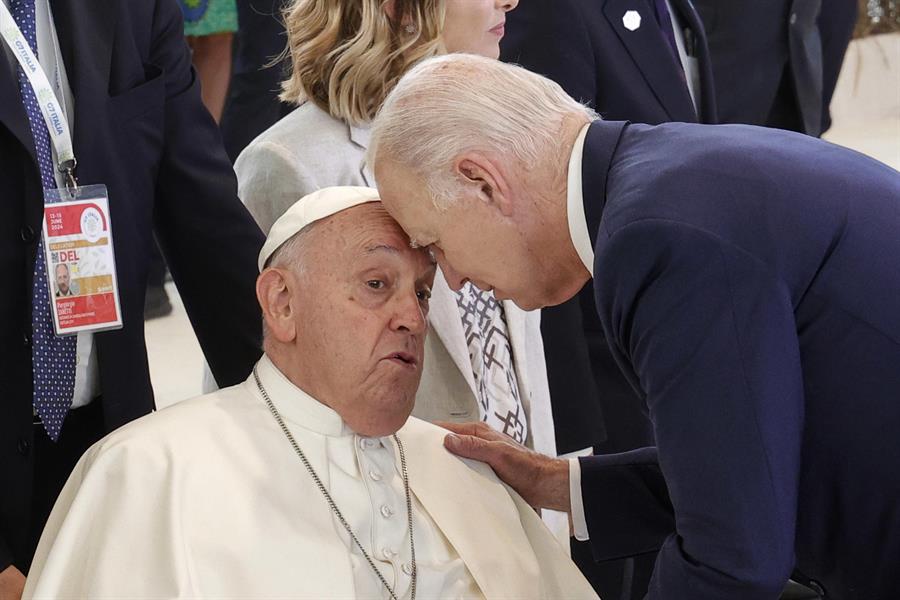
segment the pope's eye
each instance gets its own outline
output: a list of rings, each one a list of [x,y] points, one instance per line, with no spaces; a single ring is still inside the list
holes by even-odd
[[[422,291],[417,292],[417,297],[421,300],[427,301],[430,300],[431,296],[431,292],[426,290],[422,290]]]
[[[367,286],[372,289],[377,290],[384,289],[385,285],[384,281],[380,280],[370,280],[366,282]]]

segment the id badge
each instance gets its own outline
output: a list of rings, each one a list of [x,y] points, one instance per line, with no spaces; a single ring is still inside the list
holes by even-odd
[[[70,190],[65,189],[45,190],[46,203],[44,208],[43,231],[45,261],[55,334],[61,337],[84,331],[102,331],[122,328],[122,322],[107,191],[106,185],[89,185]]]

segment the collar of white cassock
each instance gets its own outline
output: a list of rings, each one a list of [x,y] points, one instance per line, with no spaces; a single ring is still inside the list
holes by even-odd
[[[324,188],[302,198],[293,204],[273,225],[258,257],[258,267],[261,272],[273,254],[284,244],[304,228],[315,222],[358,205],[370,202],[379,202],[380,198],[376,189],[364,187],[341,186]]]
[[[255,366],[260,380],[278,411],[292,429],[299,426],[305,429],[326,436],[335,437],[355,434],[344,422],[339,414],[291,382],[265,354]],[[255,391],[256,386],[251,375],[250,383]]]

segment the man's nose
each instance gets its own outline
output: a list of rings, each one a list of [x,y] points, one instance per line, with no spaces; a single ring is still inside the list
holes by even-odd
[[[467,278],[453,268],[446,260],[442,253],[435,256],[442,273],[450,288],[455,291],[459,291],[468,280]]]
[[[408,331],[413,334],[418,335],[423,334],[426,329],[426,317],[419,298],[415,291],[409,294],[404,294],[403,297],[396,300],[396,311],[392,320],[392,329],[400,331]]]

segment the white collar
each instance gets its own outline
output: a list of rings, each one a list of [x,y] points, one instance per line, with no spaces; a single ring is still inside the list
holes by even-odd
[[[569,230],[572,243],[580,259],[593,278],[594,255],[586,220],[584,208],[582,188],[582,163],[585,139],[591,123],[587,123],[580,131],[573,146],[568,166],[567,191],[567,214]]]
[[[281,415],[291,423],[322,435],[335,437],[340,436],[353,435],[354,433],[343,421],[339,414],[292,383],[274,364],[267,355],[263,355],[255,367],[260,380],[271,400]],[[252,373],[247,383],[256,390],[256,384]]]

